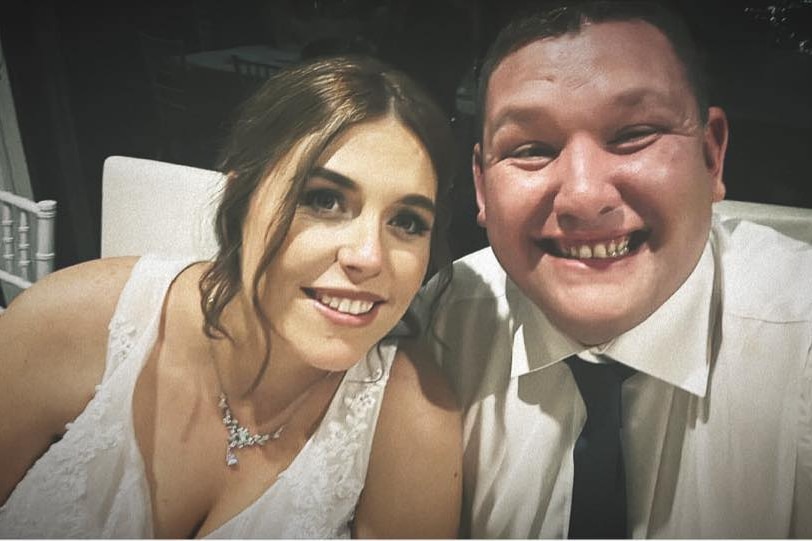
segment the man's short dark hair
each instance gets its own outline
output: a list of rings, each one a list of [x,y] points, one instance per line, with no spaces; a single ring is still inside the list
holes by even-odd
[[[667,37],[684,68],[686,77],[695,97],[702,122],[706,122],[709,103],[708,84],[704,65],[688,27],[682,17],[665,5],[653,2],[604,0],[589,2],[562,2],[555,5],[523,12],[514,17],[498,34],[485,56],[478,78],[476,105],[477,140],[482,141],[485,103],[490,77],[506,56],[526,45],[539,39],[559,37],[569,33],[579,33],[587,23],[641,20],[657,28]]]

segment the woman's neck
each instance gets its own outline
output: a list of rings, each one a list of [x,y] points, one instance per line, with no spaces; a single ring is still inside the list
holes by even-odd
[[[292,348],[286,347],[284,341],[275,336],[271,327],[264,334],[258,317],[245,295],[239,294],[223,310],[221,320],[231,338],[210,339],[210,356],[220,389],[233,404],[248,402],[256,423],[261,424],[276,417],[329,373],[293,357]]]

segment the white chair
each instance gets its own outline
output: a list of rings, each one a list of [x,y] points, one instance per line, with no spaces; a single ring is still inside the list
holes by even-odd
[[[53,271],[55,254],[55,234],[56,202],[51,200],[35,202],[7,191],[0,191],[0,251],[2,255],[2,263],[0,270],[0,280],[4,300],[7,304],[22,290],[30,287],[32,283]],[[4,312],[4,307],[0,305],[0,313]]]
[[[786,235],[812,244],[812,209],[757,203],[724,200],[714,204],[714,211],[722,216],[736,218],[754,222],[774,228]]]
[[[152,160],[111,155],[104,162],[102,185],[101,257],[141,255],[148,253],[181,256],[192,256],[207,260],[215,255],[217,247],[213,229],[213,217],[225,177],[219,172]]]

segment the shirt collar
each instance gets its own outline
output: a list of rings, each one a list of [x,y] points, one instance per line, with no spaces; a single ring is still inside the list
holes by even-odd
[[[525,296],[513,282],[508,281],[507,298],[516,322],[513,339],[511,378],[519,376],[548,366],[579,352],[584,347],[577,342],[571,339],[561,332],[551,323],[547,317],[529,298]]]
[[[547,367],[572,355],[607,356],[640,371],[699,396],[705,396],[708,382],[712,331],[719,294],[715,282],[713,246],[709,240],[693,272],[679,289],[658,309],[641,324],[603,345],[587,348],[566,336],[553,325],[542,311],[510,281],[507,291],[508,301],[516,314],[511,372],[511,378]]]

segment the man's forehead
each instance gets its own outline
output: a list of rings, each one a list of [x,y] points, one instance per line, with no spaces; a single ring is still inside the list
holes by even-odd
[[[493,113],[494,102],[516,101],[530,104],[548,89],[577,92],[584,85],[604,86],[604,91],[622,104],[640,101],[647,93],[659,99],[665,98],[674,89],[690,92],[684,69],[667,38],[659,29],[642,20],[587,23],[580,31],[554,37],[547,37],[529,42],[506,56],[491,74],[486,97],[486,109]]]

